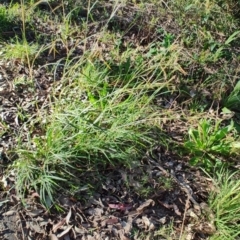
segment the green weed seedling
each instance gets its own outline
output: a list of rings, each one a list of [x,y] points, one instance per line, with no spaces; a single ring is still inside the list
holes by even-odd
[[[9,127],[4,121],[0,120],[0,136],[1,138],[4,134],[5,133],[6,133],[9,128]]]
[[[21,41],[17,39],[10,44],[6,44],[4,48],[5,56],[5,58],[10,59],[20,59],[21,62],[27,62],[29,58],[29,60],[35,59],[34,58],[38,51],[38,45],[34,44],[29,44],[26,40],[22,41]]]
[[[220,121],[216,122],[215,126],[213,126],[211,121],[205,119],[200,122],[197,129],[190,128],[188,132],[189,137],[188,138],[184,145],[187,150],[189,151],[192,156],[190,162],[192,165],[201,164],[205,169],[209,170],[214,167],[218,163],[222,161],[218,160],[218,156],[226,156],[230,155],[231,151],[231,141],[227,138],[234,128],[232,121],[230,125],[224,127],[220,127]]]
[[[222,44],[218,43],[214,41],[210,41],[209,44],[209,48],[212,53],[213,53],[212,58],[213,62],[215,62],[221,58],[225,57],[227,58],[231,58],[231,55],[229,51],[228,50],[229,47],[231,42],[235,41],[237,39],[240,32],[240,31],[236,31]]]

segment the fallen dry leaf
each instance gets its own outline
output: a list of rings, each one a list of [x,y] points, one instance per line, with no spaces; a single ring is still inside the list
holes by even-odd
[[[69,225],[64,231],[57,235],[58,238],[60,238],[65,235],[71,230],[73,226],[71,225]]]
[[[154,224],[152,223],[148,217],[144,216],[143,215],[142,220],[143,224],[145,225],[145,229],[147,229],[149,231],[156,229],[155,228]]]
[[[115,209],[123,211],[129,210],[133,207],[132,206],[131,204],[125,204],[119,203],[121,204],[108,204],[109,208]]]
[[[145,208],[146,208],[151,205],[154,206],[155,204],[154,200],[150,199],[149,199],[143,203],[136,209],[138,212],[142,212],[144,209]]]
[[[72,214],[71,207],[66,217],[66,223],[69,224],[69,221],[71,217]]]
[[[119,222],[118,218],[114,217],[113,217],[111,218],[110,218],[106,220],[106,224],[112,225],[118,223]]]
[[[75,232],[79,234],[83,234],[87,232],[87,230],[83,228],[81,228],[81,229],[75,226],[74,229]]]
[[[31,216],[29,217],[34,217],[38,216],[44,212],[42,209],[35,209],[31,211],[26,211],[26,215]]]
[[[46,231],[42,228],[41,227],[38,223],[34,221],[35,222],[29,222],[28,224],[31,230],[33,230],[35,232],[39,233],[43,233]]]
[[[59,228],[65,224],[66,220],[65,218],[61,220],[61,221],[54,225],[52,229],[53,233],[55,233]]]
[[[9,211],[8,211],[2,214],[4,216],[10,216],[16,213],[16,211],[11,210]]]
[[[181,212],[179,210],[178,206],[175,204],[173,204],[173,208],[175,213],[177,214],[175,215],[181,216]]]
[[[158,220],[161,224],[165,224],[167,220],[165,215],[164,217],[163,217]]]
[[[90,208],[86,211],[88,215],[95,216],[100,216],[101,214],[102,209],[100,209],[100,212],[94,208]]]

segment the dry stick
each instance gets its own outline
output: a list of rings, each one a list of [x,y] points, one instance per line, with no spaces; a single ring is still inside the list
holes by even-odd
[[[189,199],[190,201],[189,195],[187,195],[186,203],[185,204],[185,208],[184,212],[183,219],[182,223],[181,228],[179,239],[180,240],[182,239],[182,235],[183,233],[185,220],[186,216],[187,208],[189,204]]]
[[[22,216],[26,223],[26,220],[24,216],[21,211],[19,212],[17,212],[17,214],[19,218],[18,222],[19,220],[19,223],[20,226],[18,227],[21,227],[21,231],[22,233],[23,239],[25,239],[25,235],[24,231],[21,217]],[[18,203],[17,205],[19,205]],[[21,216],[20,215],[21,213]]]

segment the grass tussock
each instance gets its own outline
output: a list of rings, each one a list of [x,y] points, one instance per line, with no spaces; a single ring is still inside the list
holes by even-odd
[[[227,171],[220,171],[217,175],[215,182],[216,188],[216,192],[211,194],[209,200],[210,208],[214,211],[215,215],[215,224],[217,228],[217,233],[209,239],[237,239],[240,233],[239,229],[240,229],[239,223],[240,211],[239,201],[240,197],[239,191],[240,189],[239,172],[233,174]]]
[[[85,60],[74,65],[74,69],[70,68],[64,75],[65,82],[67,82],[67,86],[61,89],[58,97],[56,97],[51,116],[47,117],[47,122],[46,131],[45,136],[35,137],[31,140],[35,143],[24,150],[18,150],[19,159],[15,165],[18,173],[18,177],[21,181],[18,189],[22,189],[22,182],[29,185],[39,188],[42,193],[47,192],[50,197],[52,194],[50,190],[57,184],[59,180],[68,180],[72,178],[71,170],[86,171],[97,166],[118,165],[124,165],[131,166],[131,162],[135,159],[140,157],[152,146],[161,140],[159,128],[162,113],[156,109],[153,103],[153,98],[163,90],[170,83],[164,81],[163,74],[158,73],[154,79],[143,77],[149,74],[145,69],[143,63],[134,65],[129,58],[126,63],[125,61],[116,71],[109,70],[104,64],[95,63]],[[36,168],[36,174],[30,174],[24,170],[28,165],[31,172]],[[39,172],[39,166],[42,166]]]

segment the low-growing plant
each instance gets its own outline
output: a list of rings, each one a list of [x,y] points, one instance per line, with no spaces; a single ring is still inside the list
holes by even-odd
[[[238,81],[233,90],[228,97],[227,96],[223,103],[224,108],[223,111],[226,112],[229,110],[231,111],[229,112],[234,111],[239,111],[240,107],[240,81]]]
[[[1,4],[0,5],[0,37],[4,37],[9,35],[9,33],[13,31],[13,29],[16,25],[16,20],[17,15],[19,18],[18,8],[19,10],[19,5],[17,4],[12,5],[8,8],[5,6]]]
[[[6,44],[4,47],[4,55],[6,59],[15,60],[22,61],[20,62],[27,63],[30,61],[30,62],[35,59],[36,56],[39,50],[39,46],[36,44],[30,44],[25,40],[20,40],[16,39],[16,40],[9,44]]]
[[[0,120],[0,137],[2,137],[2,136],[9,128],[9,127],[4,121]]]
[[[57,188],[59,180],[67,180],[70,182],[76,174],[96,167],[101,168],[108,166],[124,165],[131,166],[132,161],[139,158],[154,142],[159,141],[159,131],[154,125],[155,119],[159,120],[162,113],[154,109],[153,102],[154,97],[169,83],[158,78],[150,83],[146,72],[146,65],[135,65],[130,62],[128,64],[132,64],[131,69],[125,66],[120,75],[118,71],[110,71],[106,65],[98,62],[93,63],[87,59],[85,61],[77,63],[66,72],[64,78],[66,84],[52,106],[52,113],[47,120],[48,124],[45,130],[45,136],[36,136],[29,140],[29,144],[21,147],[17,151],[19,155],[19,159],[14,163],[14,167],[17,172],[18,190],[21,191],[26,186],[32,187],[39,192],[43,201],[45,201],[49,198],[53,201],[53,191]],[[24,170],[28,165],[28,171]]]
[[[213,181],[216,189],[217,190],[211,193],[208,201],[211,209],[214,212],[215,216],[214,220],[217,231],[209,240],[233,240],[237,239],[240,235],[240,203],[239,205],[240,199],[240,187],[239,172],[231,173],[226,170],[222,169],[216,174],[216,178]]]
[[[216,122],[214,126],[212,121],[204,119],[198,125],[197,129],[190,128],[188,132],[188,140],[184,144],[185,148],[189,151],[191,155],[190,164],[194,165],[198,164],[203,166],[209,170],[217,164],[215,163],[221,164],[219,157],[224,156],[229,156],[231,152],[232,146],[232,140],[230,136],[234,128],[233,122],[225,127],[220,126],[221,121]]]

